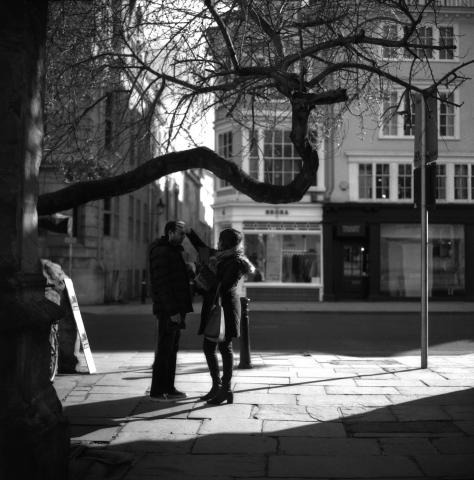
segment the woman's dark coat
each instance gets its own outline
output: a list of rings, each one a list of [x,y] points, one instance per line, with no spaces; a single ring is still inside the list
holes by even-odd
[[[217,286],[220,282],[220,293],[225,321],[225,331],[226,337],[240,337],[240,326],[241,310],[240,297],[237,290],[238,281],[248,272],[248,264],[237,254],[229,256],[220,261],[217,266],[216,279],[210,290],[203,295],[203,304],[201,312],[201,319],[198,334],[203,334],[209,311],[215,299]],[[189,240],[198,251],[202,253],[207,249],[206,256],[215,256],[216,250],[205,245],[192,230],[188,235]]]

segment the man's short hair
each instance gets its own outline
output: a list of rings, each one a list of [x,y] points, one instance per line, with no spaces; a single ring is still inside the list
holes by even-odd
[[[184,222],[182,221],[172,220],[174,221],[168,221],[165,226],[164,230],[164,234],[166,237],[170,234],[168,233],[173,233],[177,230],[178,226],[182,226],[180,227],[184,228]]]

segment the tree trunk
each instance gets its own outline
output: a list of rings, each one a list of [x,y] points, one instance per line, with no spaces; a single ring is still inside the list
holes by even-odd
[[[36,208],[38,184],[38,171],[40,163],[43,137],[42,98],[44,75],[44,56],[47,14],[47,0],[15,0],[7,3],[2,10],[3,19],[0,31],[0,148],[1,155],[0,180],[0,217],[2,221],[2,233],[0,237],[0,478],[7,480],[26,478],[33,480],[63,480],[67,478],[67,466],[69,443],[67,422],[62,413],[62,408],[49,377],[50,352],[49,347],[49,330],[52,321],[60,317],[61,311],[56,305],[45,298],[45,284],[38,257]]]

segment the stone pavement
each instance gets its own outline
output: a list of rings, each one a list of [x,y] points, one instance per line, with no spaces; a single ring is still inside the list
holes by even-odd
[[[210,382],[202,352],[186,351],[179,354],[176,386],[188,393],[188,399],[168,404],[152,402],[147,396],[151,378],[152,352],[95,353],[94,357],[98,370],[97,374],[58,375],[54,384],[71,424],[73,446],[71,452],[71,480],[120,479],[128,480],[177,479],[377,479],[474,479],[474,355],[429,357],[429,369],[419,370],[420,358],[411,356],[367,358],[312,354],[252,353],[253,369],[235,371],[233,384],[234,404],[211,407],[197,399],[209,389]]]

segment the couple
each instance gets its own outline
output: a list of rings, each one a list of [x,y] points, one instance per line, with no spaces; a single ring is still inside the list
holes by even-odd
[[[173,221],[166,224],[164,236],[151,244],[150,251],[150,270],[153,305],[153,313],[158,317],[158,343],[155,358],[150,395],[153,400],[164,401],[187,397],[185,394],[175,389],[174,384],[176,365],[176,357],[179,346],[180,329],[184,328],[185,314],[193,311],[191,294],[189,287],[189,274],[182,255],[183,250],[182,243],[186,234],[200,255],[201,260],[205,260],[213,274],[206,285],[200,285],[204,295],[200,326],[197,334],[203,334],[208,314],[214,300],[218,285],[220,284],[220,293],[225,321],[225,339],[218,343],[211,341],[204,337],[203,348],[212,381],[212,389],[200,399],[216,405],[225,401],[232,403],[231,381],[233,369],[233,361],[232,338],[240,336],[240,298],[237,285],[244,275],[252,272],[254,267],[244,255],[241,246],[242,234],[235,229],[225,229],[220,234],[217,250],[207,247],[193,230],[185,226],[184,222]],[[217,355],[217,347],[222,355],[223,375],[221,380]]]

